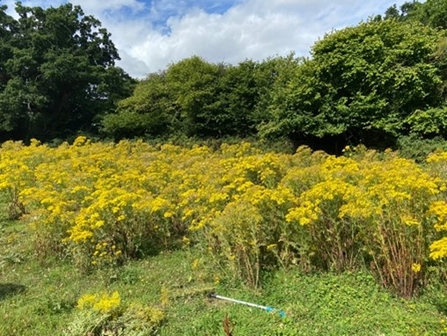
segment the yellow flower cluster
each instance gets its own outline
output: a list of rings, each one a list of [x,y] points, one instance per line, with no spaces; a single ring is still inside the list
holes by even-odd
[[[139,141],[122,141],[118,143],[94,143],[81,136],[71,145],[65,144],[52,148],[34,141],[28,146],[15,142],[5,142],[0,149],[0,189],[9,192],[11,202],[22,202],[31,214],[39,254],[66,251],[83,267],[121,262],[127,258],[151,253],[174,246],[201,246],[225,269],[255,285],[258,281],[260,269],[298,263],[304,267],[320,265],[328,268],[343,269],[356,265],[361,258],[372,260],[377,272],[387,271],[384,282],[408,276],[410,282],[422,272],[414,272],[414,264],[422,265],[428,255],[427,240],[435,230],[445,230],[447,215],[447,206],[440,200],[445,191],[445,177],[442,172],[447,155],[439,154],[430,158],[427,167],[423,168],[411,161],[400,158],[393,152],[378,153],[364,149],[349,149],[349,155],[336,157],[301,146],[293,155],[262,152],[249,143],[234,145],[225,144],[215,151],[205,146],[185,148],[168,144],[155,146]],[[447,246],[441,239],[432,245],[432,258],[439,258],[447,255],[439,246]],[[394,274],[394,269],[405,269],[405,274]],[[394,247],[401,252],[391,256]]]
[[[157,333],[165,318],[165,314],[162,309],[134,302],[126,303],[121,302],[120,294],[116,291],[110,294],[104,292],[91,294],[85,294],[78,299],[77,306],[78,310],[71,321],[63,332],[64,335],[84,335],[88,334],[103,335],[152,335]]]
[[[367,160],[357,161],[344,157],[336,158],[330,156],[321,167],[319,182],[312,185],[309,189],[299,193],[298,207],[291,209],[286,217],[288,221],[296,221],[301,224],[309,224],[324,216],[330,215],[342,219],[348,218],[354,220],[358,219],[367,220],[373,218],[384,218],[392,207],[393,209],[392,217],[399,218],[408,225],[413,225],[419,222],[411,216],[425,216],[420,207],[415,207],[415,202],[421,202],[425,199],[430,199],[440,191],[438,180],[432,178],[420,168],[410,161],[398,157],[380,161],[371,161]],[[330,209],[328,203],[332,204],[337,209]]]
[[[77,304],[77,308],[81,310],[86,310],[91,309],[102,314],[106,314],[111,312],[120,306],[121,300],[119,293],[116,291],[109,295],[108,293],[92,294],[86,294],[79,298]]]

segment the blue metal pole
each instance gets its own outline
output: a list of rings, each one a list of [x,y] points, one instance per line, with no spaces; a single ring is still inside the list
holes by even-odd
[[[209,297],[223,300],[248,306],[265,310],[268,312],[278,312],[278,313],[281,317],[285,317],[286,315],[284,311],[273,308],[274,307],[260,305],[253,303],[248,302],[235,299],[218,295],[211,293]]]

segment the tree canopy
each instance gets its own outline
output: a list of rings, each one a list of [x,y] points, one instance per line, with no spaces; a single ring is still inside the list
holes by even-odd
[[[396,5],[394,5],[387,9],[384,16],[384,19],[397,19],[403,21],[417,21],[432,28],[447,29],[447,2],[444,0],[427,0],[422,3],[414,0],[403,4],[398,9]]]
[[[131,94],[133,80],[121,69],[115,66],[115,61],[119,59],[119,55],[106,29],[101,27],[101,23],[92,16],[85,15],[81,8],[68,3],[56,8],[27,7],[18,2],[15,9],[18,15],[17,20],[6,14],[6,6],[0,7],[0,37],[2,42],[0,46],[0,129],[5,137],[23,139],[34,137],[42,139],[50,139],[56,137],[65,137],[80,130],[90,131],[94,128],[95,118],[107,111],[114,110],[116,102]]]
[[[327,35],[313,46],[311,59],[304,61],[287,83],[277,88],[271,109],[271,121],[261,129],[265,135],[312,136],[320,137],[342,135],[355,141],[366,141],[375,133],[375,141],[388,135],[395,136],[408,133],[412,128],[411,117],[419,111],[430,111],[445,105],[445,95],[442,89],[443,78],[434,56],[445,33],[417,23],[407,23],[394,20],[381,21],[371,20],[357,26],[344,29]]]

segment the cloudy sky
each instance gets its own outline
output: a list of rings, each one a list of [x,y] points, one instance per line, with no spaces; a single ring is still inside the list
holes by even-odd
[[[382,14],[389,7],[394,4],[400,5],[406,1],[399,0],[215,0],[72,0],[71,3],[81,5],[86,14],[95,16],[112,35],[112,40],[118,48],[122,60],[118,64],[134,77],[142,78],[149,73],[164,69],[171,63],[193,55],[198,55],[211,62],[222,62],[235,64],[246,59],[261,60],[271,56],[286,55],[293,51],[300,56],[308,56],[310,48],[314,42],[330,31],[351,25],[355,25],[373,15]],[[64,0],[21,0],[24,6],[58,7]],[[10,14],[14,14],[14,0],[0,0],[0,3],[8,5]]]

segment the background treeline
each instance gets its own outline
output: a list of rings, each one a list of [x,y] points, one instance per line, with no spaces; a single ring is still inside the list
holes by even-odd
[[[428,143],[447,137],[447,0],[429,0],[423,3],[414,1],[391,7],[382,15],[372,17],[356,26],[329,33],[313,45],[310,57],[273,57],[260,62],[246,60],[236,65],[213,64],[197,56],[182,60],[157,73],[150,74],[143,80],[135,81],[113,63],[120,58],[107,32],[94,17],[84,16],[80,8],[67,4],[55,9],[27,8],[18,4],[16,8],[20,18],[15,20],[5,14],[5,7],[0,10],[0,36],[3,42],[0,47],[0,129],[4,138],[27,139],[34,137],[45,140],[83,133],[117,139],[139,137],[165,139],[176,137],[212,138],[245,137],[263,138],[272,140],[287,139],[296,145],[305,144],[335,152],[341,150],[345,145],[362,143],[374,147],[391,147],[410,142],[414,148],[420,139]]]

